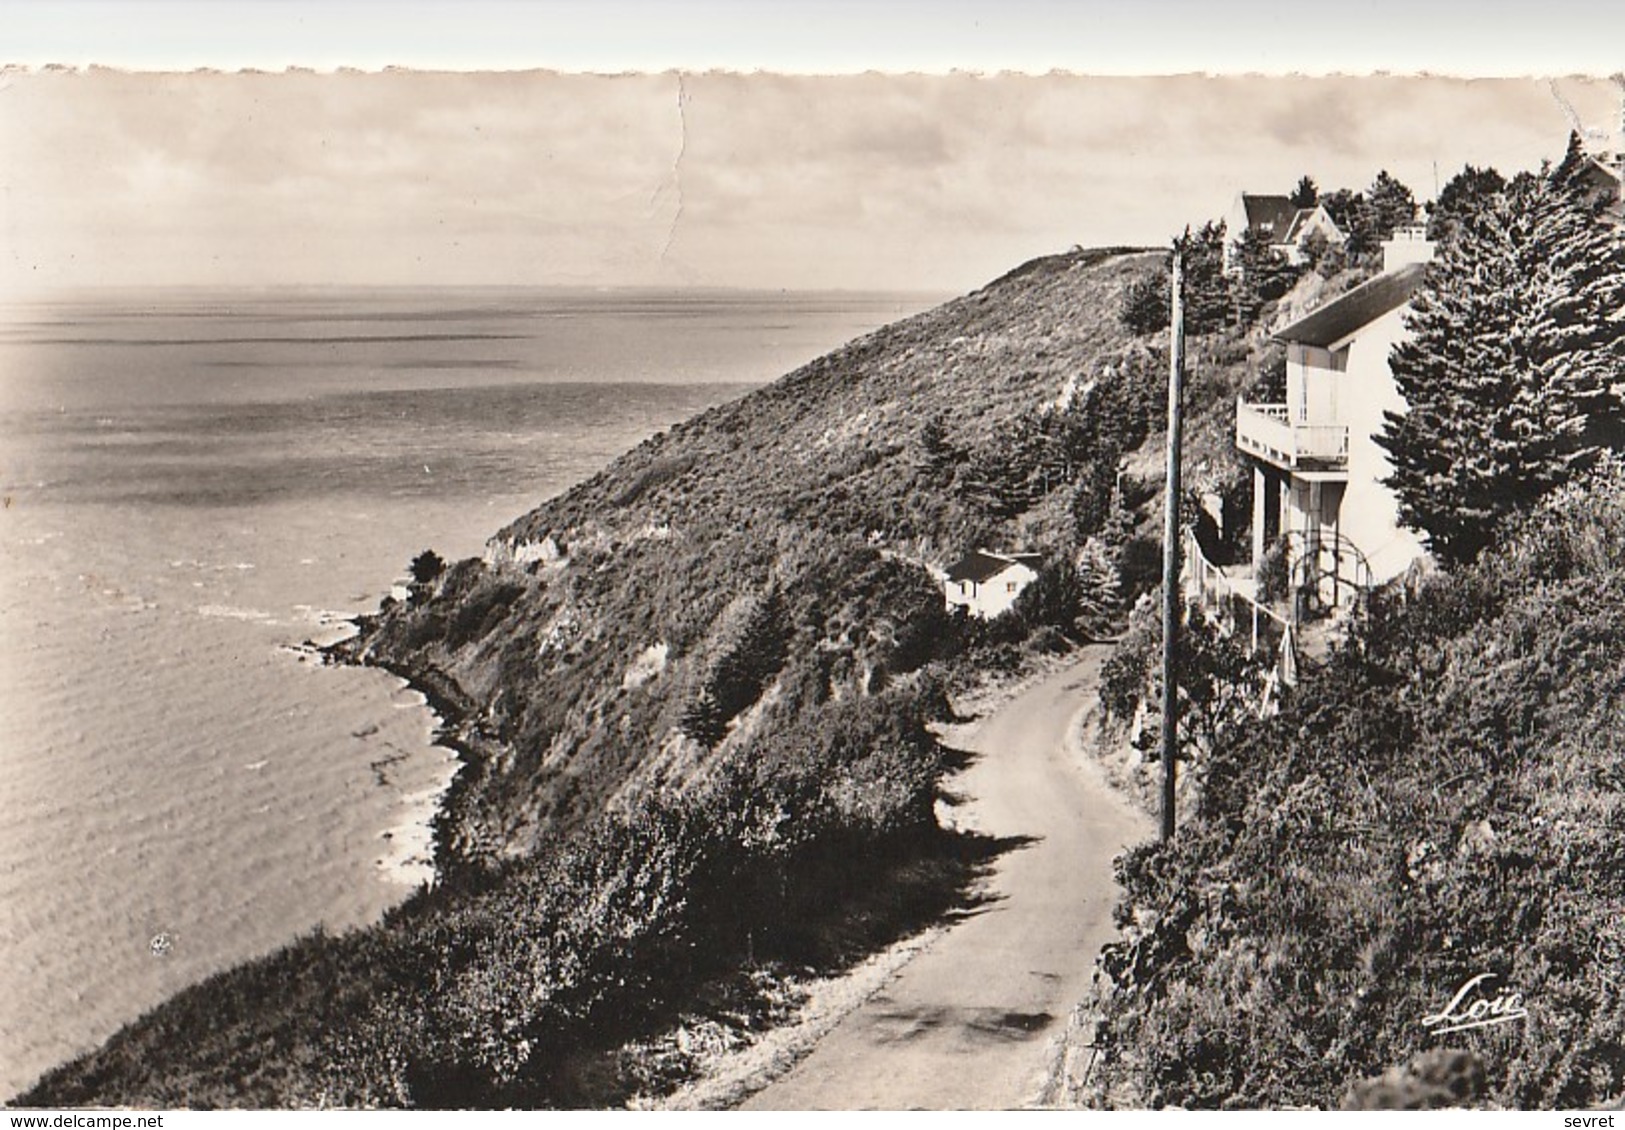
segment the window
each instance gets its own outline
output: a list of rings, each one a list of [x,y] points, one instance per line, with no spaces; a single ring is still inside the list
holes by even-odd
[[[1016,582],[1012,581],[1007,583],[1006,590],[1007,588],[1007,593],[1013,594],[1017,592],[1018,586]]]

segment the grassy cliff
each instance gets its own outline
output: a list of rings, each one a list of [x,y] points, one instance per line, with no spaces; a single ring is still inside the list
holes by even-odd
[[[792,1004],[797,970],[835,968],[950,907],[988,846],[938,829],[933,809],[946,761],[926,725],[948,711],[945,688],[1071,627],[1070,554],[1110,517],[1120,534],[1145,523],[1152,492],[1117,478],[1118,462],[1155,431],[1163,368],[1153,342],[1129,336],[1118,319],[1124,288],[1156,267],[1159,256],[1119,251],[1078,251],[1035,261],[970,295],[861,339],[759,391],[658,436],[495,536],[484,559],[426,568],[411,597],[367,620],[348,657],[401,671],[431,694],[466,761],[437,827],[443,878],[374,927],[336,938],[316,935],[190,989],[118,1033],[101,1049],[50,1073],[20,1101],[40,1105],[605,1105],[662,1089],[684,1073],[683,1057],[634,1054],[697,1015],[750,1029]],[[931,571],[975,545],[1044,551],[1057,568],[995,632],[948,620]]]
[[[721,758],[760,739],[764,728],[850,694],[871,694],[909,677],[954,648],[927,565],[943,566],[975,545],[1065,553],[1073,547],[1072,478],[1059,466],[1048,483],[1018,455],[1016,436],[1048,407],[1105,377],[1144,402],[1139,377],[1157,375],[1131,362],[1144,350],[1118,327],[1119,292],[1151,258],[1091,251],[1039,260],[969,296],[864,337],[765,388],[650,439],[591,479],[495,535],[485,560],[456,564],[417,600],[385,610],[356,645],[360,659],[447,682],[464,703],[458,737],[472,753],[444,829],[451,858],[474,861],[523,854],[550,837],[667,787],[687,788]],[[1068,435],[1072,464],[1090,459],[1089,436]]]

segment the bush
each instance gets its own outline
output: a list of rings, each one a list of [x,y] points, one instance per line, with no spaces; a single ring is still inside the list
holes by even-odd
[[[1289,548],[1286,539],[1277,539],[1267,547],[1262,558],[1256,563],[1255,576],[1257,598],[1261,603],[1271,604],[1286,599],[1289,593]]]
[[[441,576],[447,567],[445,562],[433,549],[426,549],[412,560],[410,567],[410,573],[414,582],[421,585],[430,584]]]
[[[1617,691],[1625,672],[1617,641],[1625,631],[1625,476],[1613,471],[1559,494],[1502,547],[1455,574],[1433,574],[1392,595],[1349,647],[1332,652],[1325,671],[1302,682],[1288,708],[1270,722],[1216,731],[1201,802],[1174,842],[1132,852],[1121,862],[1123,939],[1104,956],[1096,1096],[1132,1086],[1137,1104],[1217,1107],[1336,1106],[1354,1080],[1382,1075],[1431,1048],[1472,1045],[1481,1051],[1485,1103],[1539,1109],[1607,1104],[1625,1090],[1625,1022],[1609,959],[1596,960],[1597,946],[1625,954],[1616,908],[1625,902],[1625,843],[1619,798],[1625,774]],[[1486,970],[1537,1007],[1540,1018],[1443,1043],[1419,1024],[1469,978]]]
[[[1134,334],[1141,336],[1164,332],[1168,329],[1170,314],[1170,278],[1165,270],[1135,280],[1128,285],[1123,294],[1120,318],[1124,327]]]

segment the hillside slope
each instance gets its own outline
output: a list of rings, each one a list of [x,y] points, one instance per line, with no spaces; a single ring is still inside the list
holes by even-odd
[[[1580,1108],[1612,1102],[1625,1090],[1625,1000],[1619,977],[1625,954],[1625,649],[1625,473],[1616,460],[1589,481],[1561,491],[1516,535],[1472,565],[1384,593],[1368,620],[1276,719],[1240,731],[1213,753],[1199,810],[1172,845],[1145,845],[1120,862],[1125,940],[1108,948],[1089,1097],[1096,1104],[1202,1107],[1338,1106],[1356,1082],[1426,1053],[1459,1050],[1481,1065],[1475,1092],[1442,1097],[1526,1109]],[[1488,1001],[1516,993],[1528,1015],[1454,1033],[1424,1022],[1482,973],[1455,1013],[1483,1020]]]
[[[484,559],[443,564],[425,554],[410,600],[385,605],[346,648],[349,658],[399,671],[432,695],[466,761],[438,822],[440,880],[374,927],[337,938],[317,935],[190,989],[117,1033],[103,1048],[50,1073],[19,1101],[29,1105],[609,1106],[674,1085],[688,1060],[672,1027],[698,1015],[748,1029],[786,1008],[798,970],[835,968],[949,910],[990,845],[937,827],[934,805],[949,760],[925,726],[948,712],[944,689],[1073,623],[1066,581],[1079,540],[1108,518],[1108,496],[1120,492],[1118,530],[1135,526],[1146,490],[1116,491],[1120,460],[1153,430],[1163,374],[1152,343],[1128,336],[1117,318],[1124,287],[1158,267],[1158,254],[1081,250],[1032,262],[975,293],[861,339],[763,389],[650,440],[595,477],[501,531]],[[1057,566],[995,629],[949,620],[930,569],[977,545],[1042,550]]]
[[[1036,260],[972,294],[858,340],[763,389],[652,438],[593,478],[518,520],[494,538],[484,561],[459,563],[417,601],[387,609],[358,639],[353,654],[440,686],[460,703],[460,741],[471,754],[443,829],[452,856],[474,860],[525,853],[546,838],[666,785],[685,786],[719,756],[758,737],[766,713],[782,719],[844,695],[872,693],[954,648],[927,565],[943,566],[975,545],[1071,552],[1074,475],[1064,465],[1037,485],[1015,449],[1022,430],[1071,396],[1072,417],[1089,415],[1083,390],[1158,374],[1117,320],[1121,290],[1155,264],[1157,257],[1096,251]],[[1156,400],[1135,388],[1122,395],[1144,404]]]

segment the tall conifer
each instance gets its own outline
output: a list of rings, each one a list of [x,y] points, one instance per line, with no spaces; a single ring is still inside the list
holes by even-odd
[[[1395,470],[1387,481],[1399,497],[1401,521],[1425,533],[1435,554],[1447,562],[1468,561],[1493,540],[1506,517],[1526,509],[1593,459],[1620,414],[1615,385],[1625,373],[1625,243],[1591,216],[1570,184],[1549,172],[1517,182],[1464,218],[1412,301],[1411,339],[1395,347],[1390,363],[1408,411],[1389,415],[1378,441],[1389,453]]]

